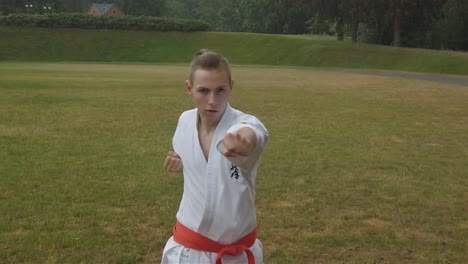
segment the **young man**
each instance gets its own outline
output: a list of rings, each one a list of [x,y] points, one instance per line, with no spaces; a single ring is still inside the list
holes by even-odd
[[[169,239],[164,249],[162,260],[162,264],[197,263],[250,264],[263,264],[262,244],[257,238],[254,183],[261,155],[268,139],[268,132],[262,123],[252,115],[245,114],[231,107],[228,102],[234,83],[231,77],[230,64],[221,54],[207,50],[201,50],[196,53],[190,66],[190,78],[186,82],[187,93],[193,98],[196,108],[184,112],[180,117],[173,139],[173,149],[166,158],[164,166],[170,172],[183,172],[184,180],[184,188],[173,236]]]

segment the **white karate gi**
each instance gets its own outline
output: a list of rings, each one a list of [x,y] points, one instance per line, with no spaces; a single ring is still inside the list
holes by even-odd
[[[184,190],[178,213],[176,217],[180,223],[202,235],[222,244],[233,244],[251,232],[256,228],[255,193],[254,184],[261,155],[268,139],[268,132],[262,123],[254,116],[245,114],[233,108],[228,104],[224,113],[216,129],[209,152],[208,162],[205,158],[199,140],[197,126],[197,109],[186,111],[180,117],[173,140],[174,151],[180,156],[183,164]],[[220,153],[218,148],[227,132],[233,133],[245,126],[254,129],[257,139],[256,147],[249,157],[227,158]],[[215,263],[216,253],[204,252],[187,248],[177,243],[171,236],[164,249],[162,263],[178,264],[185,263],[196,264]],[[236,256],[226,255],[222,257],[222,264],[247,263],[247,255],[243,252]],[[256,260],[256,264],[263,264],[262,245],[258,239],[251,248]]]

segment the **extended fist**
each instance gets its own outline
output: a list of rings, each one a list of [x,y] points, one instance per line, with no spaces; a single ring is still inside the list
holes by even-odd
[[[244,156],[248,156],[253,150],[255,146],[256,142],[255,133],[248,128],[246,129],[242,129],[236,133],[227,133],[225,136],[221,146],[220,147],[220,151],[224,156],[229,157]]]

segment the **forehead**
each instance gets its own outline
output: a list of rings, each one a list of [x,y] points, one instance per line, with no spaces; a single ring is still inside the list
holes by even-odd
[[[196,86],[203,86],[207,87],[212,86],[216,86],[229,85],[229,75],[227,71],[223,69],[217,69],[209,70],[201,69],[197,69],[193,74],[193,85]]]

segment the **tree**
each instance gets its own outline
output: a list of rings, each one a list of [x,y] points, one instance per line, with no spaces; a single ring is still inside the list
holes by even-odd
[[[89,8],[91,4],[91,0],[60,0],[61,3],[63,7],[63,10],[67,12],[79,13],[86,12]]]
[[[442,17],[438,22],[435,28],[436,34],[436,38],[437,48],[445,48],[457,50],[461,50],[468,51],[468,0],[448,0],[444,5],[442,9]]]
[[[123,0],[122,7],[123,10],[125,14],[137,16],[143,15],[150,16],[159,16],[162,14],[165,7],[165,0]]]
[[[370,0],[349,0],[345,1],[343,7],[342,5],[342,10],[345,15],[345,18],[349,26],[351,33],[351,39],[353,43],[358,41],[358,36],[359,24],[364,22],[367,20],[369,7],[370,7]]]
[[[0,0],[0,14],[6,15],[16,13],[22,13],[26,12],[26,2],[22,0]]]
[[[365,28],[365,39],[372,43],[397,46],[424,47],[430,46],[430,39],[431,31],[439,16],[443,4],[447,0],[376,0],[368,2],[368,10],[364,26]]]
[[[336,32],[337,40],[342,41],[346,32],[346,28],[349,28],[351,31],[352,42],[356,42],[358,37],[358,26],[360,22],[365,20],[365,11],[369,0],[328,0],[330,1],[322,0],[317,0],[313,6],[320,11],[320,12],[326,19],[330,20],[335,21],[335,27]]]
[[[62,3],[60,0],[0,0],[0,14],[6,15],[11,14],[18,13],[22,13],[39,14],[51,12],[62,12],[64,11]]]
[[[179,18],[189,19],[190,18],[194,18],[194,7],[190,4],[191,0],[190,2],[182,0],[169,0],[167,1],[166,2],[165,8],[163,11],[162,16],[168,17]],[[196,6],[198,9],[198,4]]]
[[[389,0],[388,6],[393,20],[393,46],[400,46],[403,44],[406,46],[420,46],[427,42],[424,35],[431,28],[433,23],[435,23],[442,6],[445,1],[443,0]],[[416,39],[415,36],[419,36]]]

